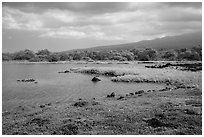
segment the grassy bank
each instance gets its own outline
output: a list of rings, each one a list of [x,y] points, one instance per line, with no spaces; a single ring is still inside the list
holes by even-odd
[[[88,135],[93,134],[97,135],[118,134],[127,135],[125,134],[144,135],[163,134],[168,135],[177,134],[181,135],[184,134],[193,135],[191,134],[202,135],[202,91],[196,88],[190,89],[179,89],[172,91],[169,90],[165,91],[159,91],[145,92],[138,94],[120,95],[110,98],[105,97],[87,100],[85,99],[81,99],[64,103],[58,102],[51,102],[47,104],[42,104],[38,106],[20,106],[9,112],[4,112],[2,118],[3,118],[2,123],[3,134],[31,134],[56,135],[79,134],[81,135],[86,134]]]
[[[186,86],[196,86],[201,88],[202,73],[201,71],[195,72],[188,71],[184,71],[173,69],[168,68],[166,69],[158,69],[156,68],[152,69],[140,67],[125,68],[107,67],[82,67],[80,68],[72,68],[71,70],[74,72],[79,73],[83,73],[97,75],[102,75],[109,76],[113,77],[110,79],[114,82],[136,82],[159,83],[174,84],[178,85],[179,84],[183,84]]]

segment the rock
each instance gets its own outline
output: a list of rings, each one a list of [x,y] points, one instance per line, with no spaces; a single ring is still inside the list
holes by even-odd
[[[65,70],[64,73],[69,73],[70,71],[69,70]]]
[[[45,107],[45,105],[41,105],[38,107],[43,108]]]
[[[115,97],[115,93],[113,92],[109,95],[107,95],[107,98],[111,98]]]
[[[82,107],[88,105],[88,102],[86,101],[78,101],[80,102],[76,102],[73,106],[78,107]]]
[[[132,95],[133,97],[134,93],[129,93],[131,97]]]
[[[39,82],[34,82],[36,84]]]
[[[92,78],[92,81],[95,82],[101,81],[101,79],[97,76],[96,76]]]
[[[17,82],[34,82],[35,81],[32,77],[31,79],[27,79],[17,80]]]
[[[59,73],[70,73],[70,71],[68,70],[64,70],[66,71],[58,72]]]
[[[144,93],[144,90],[138,90],[140,91],[136,91],[135,94],[139,94]]]
[[[50,103],[45,104],[48,106],[49,106],[52,104]]]
[[[149,119],[143,119],[143,121],[144,121],[150,126],[155,128],[158,127],[164,126],[165,124],[158,119],[156,118],[151,118]]]
[[[164,88],[167,90],[168,90],[172,89],[169,87]]]
[[[125,97],[121,96],[116,100],[118,100],[125,99],[123,98]]]
[[[115,93],[113,91],[110,96],[113,97],[115,97]]]

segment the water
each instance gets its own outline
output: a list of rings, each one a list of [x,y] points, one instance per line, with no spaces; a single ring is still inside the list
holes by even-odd
[[[131,65],[117,64],[76,64],[72,63],[68,64],[21,64],[7,63],[3,63],[2,68],[2,107],[3,111],[11,109],[20,105],[38,105],[43,103],[56,102],[56,101],[63,102],[75,99],[81,98],[85,98],[102,97],[113,92],[117,94],[124,94],[136,91],[142,89],[148,90],[149,89],[158,89],[163,87],[163,85],[152,84],[122,83],[116,83],[111,81],[110,77],[105,77],[101,76],[102,81],[95,83],[91,81],[93,76],[85,74],[73,73],[58,73],[59,71],[63,71],[75,67],[89,66],[98,67],[104,66],[109,67],[107,66],[114,67],[112,66],[123,67],[132,67]],[[26,78],[34,78],[38,82],[37,84],[29,83],[17,82],[17,79],[24,79]]]

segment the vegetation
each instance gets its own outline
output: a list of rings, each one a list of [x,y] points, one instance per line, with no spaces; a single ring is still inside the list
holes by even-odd
[[[65,53],[66,52],[53,53],[47,50],[48,49],[41,50],[36,53],[30,50],[26,49],[18,52],[12,53],[3,53],[2,56],[3,61],[18,60],[26,60],[32,62],[38,62],[42,61],[53,62],[61,61],[76,60],[83,60],[87,61],[100,60],[108,60],[127,61],[131,61],[135,60],[140,61],[158,61],[156,60],[179,61],[183,60],[192,61],[201,61],[202,59],[202,48],[200,45],[194,47],[190,49],[185,49],[187,48],[181,49],[157,50],[150,48],[144,49],[140,49],[118,50],[106,50],[90,51],[82,50],[72,51]]]
[[[127,82],[146,83],[164,83],[179,86],[177,85],[181,86],[180,84],[191,87],[194,86],[201,87],[201,85],[197,85],[196,83],[202,83],[201,80],[202,80],[201,71],[191,72],[193,71],[182,71],[183,69],[157,69],[151,69],[151,72],[148,67],[147,69],[135,67],[131,68],[105,67],[82,67],[78,68],[72,68],[71,71],[78,73],[94,74],[98,75],[111,76],[111,81],[116,82]],[[193,67],[193,62],[192,65]]]
[[[2,113],[2,134],[5,135],[76,135],[202,135],[202,91],[193,87],[192,89],[175,89],[174,91],[168,90],[163,91],[163,90],[134,91],[131,93],[125,95],[121,94],[122,95],[115,94],[111,97],[96,98],[90,99],[80,99],[63,103],[65,102],[57,102],[59,103],[52,102],[45,104],[29,106],[27,105],[19,106],[12,110],[8,111]]]

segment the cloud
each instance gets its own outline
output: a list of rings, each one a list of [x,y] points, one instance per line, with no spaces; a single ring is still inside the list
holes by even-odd
[[[38,29],[43,27],[43,23],[40,19],[39,21],[38,15],[31,13],[25,13],[17,9],[13,9],[5,7],[3,7],[3,15],[2,20],[3,28],[14,29],[32,30],[38,30]]]
[[[100,31],[100,29],[96,28],[93,26],[89,26],[87,27],[76,27],[78,28],[72,27],[62,28],[56,29],[52,29],[48,31],[47,31],[39,36],[40,37],[50,37],[55,38],[74,39],[81,39],[85,38],[99,40],[107,40],[111,41],[118,40],[123,40],[123,38],[119,36],[110,35],[110,34]]]
[[[19,9],[25,12],[42,12],[47,10],[48,9],[68,10],[70,11],[77,12],[81,14],[100,14],[116,12],[120,11],[124,11],[128,10],[129,4],[130,3],[118,2],[28,2],[30,3],[24,2],[20,2],[5,3],[4,1],[3,6],[5,6]]]
[[[167,6],[174,7],[179,7],[192,8],[196,8],[197,10],[197,8],[201,9],[202,7],[202,2],[165,2],[161,3]]]
[[[116,2],[94,3],[72,3],[3,3],[3,15],[2,20],[4,29],[14,29],[30,31],[36,31],[40,32],[39,37],[43,38],[47,37],[69,39],[69,38],[76,39],[112,40],[115,41],[136,41],[144,39],[149,39],[166,35],[173,35],[201,30],[202,26],[202,12],[201,3],[120,3]]]

